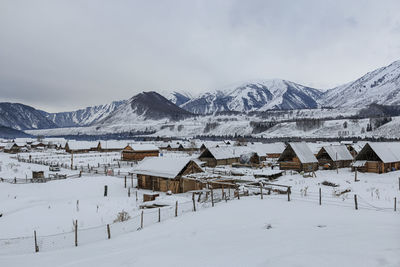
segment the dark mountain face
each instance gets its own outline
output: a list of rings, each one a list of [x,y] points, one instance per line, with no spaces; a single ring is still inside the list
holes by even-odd
[[[129,99],[126,103],[122,105],[103,120],[96,124],[101,124],[126,123],[130,123],[142,120],[149,120],[169,119],[175,121],[187,118],[193,116],[191,113],[177,106],[173,103],[161,95],[155,92],[143,92]]]
[[[135,111],[137,115],[147,117],[145,118],[153,119],[168,118],[172,120],[178,120],[186,118],[192,115],[191,113],[177,106],[161,95],[157,93],[152,91],[153,92],[144,92],[137,95],[130,99],[130,105],[132,110]]]
[[[19,130],[38,129],[55,128],[59,126],[46,117],[46,112],[34,109],[34,108],[29,106],[17,103],[12,103],[4,102],[0,104],[0,125],[8,127]]]
[[[9,127],[1,126],[0,124],[0,138],[10,139],[19,138],[25,138],[32,137],[32,136],[21,131],[13,129]]]

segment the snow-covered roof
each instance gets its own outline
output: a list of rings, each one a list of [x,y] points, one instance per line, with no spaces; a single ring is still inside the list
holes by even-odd
[[[400,162],[400,143],[398,142],[368,142],[368,144],[377,155],[384,163],[399,162]]]
[[[265,156],[267,154],[279,154],[283,152],[285,148],[285,144],[280,142],[276,143],[257,143],[246,146],[261,156]]]
[[[89,149],[97,147],[98,143],[99,142],[91,141],[68,141],[67,143],[70,150],[89,150]]]
[[[333,145],[329,146],[325,146],[323,147],[328,154],[332,160],[336,161],[337,160],[353,160],[353,156],[351,155],[349,151],[345,145]]]
[[[15,143],[7,143],[4,148],[5,150],[9,150],[10,149],[15,145],[17,144]]]
[[[135,151],[158,151],[159,149],[158,147],[153,144],[129,144],[130,147]]]
[[[128,142],[123,140],[122,141],[116,140],[107,140],[105,141],[101,140],[100,142],[99,140],[102,149],[121,149],[121,150],[127,146]]]
[[[292,148],[299,159],[301,163],[314,163],[318,162],[318,161],[306,143],[302,142],[297,142],[299,143],[289,143],[289,144]]]
[[[141,161],[132,171],[133,173],[153,176],[157,176],[166,178],[173,179],[180,173],[189,162],[193,160],[191,157],[180,157],[176,158],[172,157],[148,157]]]
[[[245,147],[233,146],[235,147],[230,146],[226,146],[224,147],[216,147],[208,148],[208,150],[214,157],[214,158],[218,160],[223,159],[239,158],[242,155],[248,153],[254,152],[251,148]]]

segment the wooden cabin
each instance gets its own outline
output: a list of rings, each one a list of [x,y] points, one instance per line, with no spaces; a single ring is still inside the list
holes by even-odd
[[[203,189],[203,184],[199,181],[195,179],[184,177],[185,175],[203,172],[202,168],[191,158],[184,157],[178,158],[153,157],[144,159],[132,172],[137,174],[138,184],[138,188],[164,192],[170,191],[173,193],[183,193],[189,191]]]
[[[16,143],[9,143],[4,147],[3,151],[6,153],[10,153],[12,154],[19,153],[21,150],[21,146],[20,146]]]
[[[384,173],[400,169],[400,142],[368,142],[358,154],[352,167],[360,171],[375,173]]]
[[[230,165],[234,163],[238,163],[241,155],[248,153],[253,152],[251,149],[244,147],[215,147],[213,148],[207,148],[200,154],[199,159],[200,160],[204,162],[206,162],[206,166],[210,167],[214,167],[220,165]]]
[[[124,147],[125,149],[127,145],[127,141],[108,140],[106,141],[99,141],[98,148],[99,151],[104,152],[120,152],[124,150]]]
[[[276,142],[278,143],[257,143],[249,144],[248,147],[249,148],[254,151],[259,155],[261,161],[265,161],[267,158],[274,159],[278,159],[284,150],[285,148],[285,144],[280,142]]]
[[[122,152],[122,160],[127,161],[138,161],[142,160],[147,157],[158,157],[159,155],[159,148],[154,145],[150,144],[130,144],[125,147]]]
[[[318,169],[318,161],[306,143],[302,142],[303,143],[289,143],[284,150],[278,160],[279,164],[281,170],[292,170],[309,172],[310,171],[314,171]]]
[[[65,151],[68,153],[87,153],[91,151],[99,151],[98,147],[99,145],[100,144],[96,142],[82,141],[68,141],[65,145]]]
[[[325,169],[332,169],[350,167],[351,164],[353,160],[353,157],[346,146],[347,145],[331,145],[329,146],[323,146],[317,154],[316,158],[317,158],[319,166],[321,166]]]

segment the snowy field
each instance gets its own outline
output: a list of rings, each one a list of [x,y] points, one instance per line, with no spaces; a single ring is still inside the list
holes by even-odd
[[[394,213],[394,197],[397,197],[397,207],[400,207],[399,181],[400,171],[383,174],[358,173],[358,181],[354,182],[354,173],[349,168],[330,171],[316,171],[316,177],[305,178],[301,174],[288,172],[272,183],[292,186],[291,201],[287,202],[287,195],[265,195],[261,201],[257,187],[242,187],[242,191],[250,191],[250,196],[219,202],[220,191],[215,190],[217,204],[212,208],[209,199],[196,202],[197,211],[193,212],[191,193],[171,195],[161,194],[154,203],[160,204],[161,223],[158,222],[158,209],[144,209],[143,229],[141,229],[141,218],[143,194],[149,191],[132,188],[128,197],[128,188],[136,185],[136,180],[127,179],[127,188],[123,187],[125,179],[112,176],[94,175],[42,183],[14,184],[0,182],[0,211],[3,215],[0,220],[0,266],[159,266],[394,266],[400,266],[400,229],[399,210]],[[14,155],[0,154],[2,168],[0,177],[8,174],[28,175],[34,169],[47,171],[49,166],[18,162]],[[106,160],[95,153],[77,155],[76,161],[83,165],[112,162],[118,155],[109,154]],[[218,167],[213,171],[229,173],[233,171],[244,172],[245,176],[231,176],[236,179],[253,180],[252,170]],[[69,162],[65,155],[34,153],[30,156],[60,162]],[[74,220],[78,221],[79,247],[74,247]],[[37,231],[40,253],[34,254],[33,231]],[[130,218],[124,222],[114,222],[123,210]],[[163,156],[180,157],[185,153],[171,152]],[[107,240],[106,224],[111,227],[111,239]],[[319,206],[319,191],[321,187],[323,205]],[[355,210],[354,194],[358,196],[358,210]],[[175,217],[175,204],[178,200],[178,218]],[[104,185],[108,186],[108,195],[104,197]],[[262,169],[266,174],[276,170]],[[322,185],[326,181],[337,186]],[[124,166],[125,170],[130,170],[130,166]],[[74,171],[61,169],[68,173]]]
[[[314,204],[294,201],[288,202],[281,199],[260,199],[255,196],[225,203],[221,203],[212,208],[205,209],[163,222],[125,235],[91,244],[57,251],[30,253],[23,255],[1,255],[0,266],[125,266],[392,266],[400,266],[400,245],[399,214],[366,210],[358,210],[329,206],[318,206]]]

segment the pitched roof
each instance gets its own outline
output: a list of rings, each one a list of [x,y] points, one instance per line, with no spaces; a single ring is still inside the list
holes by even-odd
[[[285,148],[285,144],[280,142],[276,143],[256,143],[246,146],[249,148],[258,154],[258,155],[263,156],[267,154],[279,154],[283,152]]]
[[[387,163],[396,162],[400,162],[400,143],[398,142],[369,142],[367,143],[382,161],[382,162]],[[365,146],[363,149],[364,150]]]
[[[323,147],[333,161],[339,160],[353,160],[353,156],[351,155],[349,151],[345,145],[333,145],[329,146],[325,146]]]
[[[111,140],[107,140],[105,141],[99,141],[102,149],[122,149],[128,145],[127,141]]]
[[[208,148],[208,150],[214,157],[214,158],[218,160],[225,159],[239,158],[243,154],[252,152],[254,151],[250,148],[246,147],[241,147],[233,146],[235,147],[229,146],[230,147],[225,146],[223,147],[216,147]],[[204,150],[204,152],[202,154],[206,152]]]
[[[182,171],[189,162],[193,160],[191,157],[180,157],[176,158],[172,157],[148,157],[141,161],[132,171],[133,173],[153,176],[157,176],[166,178],[173,179]]]
[[[306,143],[302,142],[297,142],[299,143],[289,143],[290,146],[293,150],[299,159],[301,163],[314,163],[318,162],[318,161]]]

